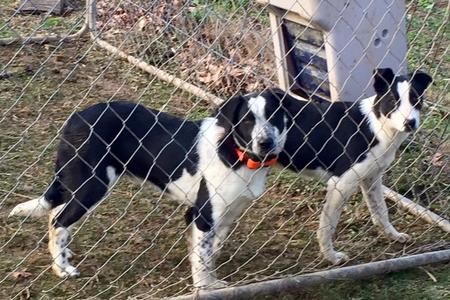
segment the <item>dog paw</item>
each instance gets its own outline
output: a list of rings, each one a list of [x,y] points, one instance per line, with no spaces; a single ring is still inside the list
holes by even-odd
[[[9,215],[9,217],[13,216],[36,217],[40,217],[45,216],[48,212],[49,208],[50,205],[45,201],[46,200],[42,197],[24,202],[17,205],[13,208]]]
[[[53,270],[56,275],[61,278],[74,277],[78,277],[80,274],[80,272],[74,267],[70,265],[62,266],[55,264],[53,264],[52,267]]]
[[[227,282],[222,280],[215,280],[214,282],[203,288],[210,289],[217,289],[224,288],[228,286]]]
[[[394,234],[390,234],[389,236],[393,241],[401,243],[405,243],[411,240],[411,238],[408,234],[404,233],[396,233]]]
[[[25,209],[23,204],[18,204],[12,209],[8,216],[9,217],[16,216],[20,216],[24,215],[25,211]]]
[[[209,280],[203,280],[194,284],[194,288],[205,289],[218,289],[227,287],[228,285],[226,281],[224,281],[216,279],[211,279]]]
[[[65,268],[65,272],[67,273],[67,276],[72,277],[77,277],[81,274],[80,273],[77,268],[70,265]]]
[[[337,251],[325,254],[325,258],[332,263],[332,264],[337,265],[344,263],[349,260],[349,258],[345,253],[341,252],[335,252]]]

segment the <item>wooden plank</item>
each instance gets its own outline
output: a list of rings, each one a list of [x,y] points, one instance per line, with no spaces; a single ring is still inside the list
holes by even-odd
[[[283,30],[283,36],[286,42],[289,53],[287,60],[289,74],[294,82],[293,91],[297,93],[297,89],[301,90],[305,93],[307,98],[317,96],[322,99],[330,99],[330,90],[328,78],[326,55],[324,47],[324,40],[322,32],[295,22],[283,19],[283,25],[285,30]]]
[[[273,39],[274,45],[274,49],[275,59],[279,83],[280,87],[284,90],[289,90],[290,86],[288,75],[288,68],[286,60],[286,53],[285,44],[282,32],[281,22],[278,16],[273,11],[269,11],[270,22],[271,26],[271,31]]]
[[[64,1],[65,0],[21,0],[19,10],[22,13],[28,13],[26,14],[35,13],[48,12],[52,14],[59,15],[63,13]]]
[[[318,47],[322,47],[324,43],[323,33],[319,30],[316,29],[309,26],[305,26],[301,24],[293,22],[289,20],[285,22],[287,28],[290,34],[292,34],[295,38],[297,40],[303,41],[311,45],[317,46]]]

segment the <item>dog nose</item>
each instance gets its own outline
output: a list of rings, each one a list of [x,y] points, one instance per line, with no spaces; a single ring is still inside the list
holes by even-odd
[[[416,120],[414,119],[408,119],[410,120],[406,120],[404,125],[405,127],[405,131],[410,132],[416,129],[417,127]]]
[[[269,140],[263,140],[259,142],[258,141],[259,146],[262,151],[268,152],[274,148],[274,146],[275,146],[273,141],[268,139]]]

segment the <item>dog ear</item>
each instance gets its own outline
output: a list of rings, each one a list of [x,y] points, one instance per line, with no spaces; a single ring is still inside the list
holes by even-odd
[[[394,80],[395,76],[391,68],[379,68],[374,70],[374,84],[373,86],[377,94],[382,95],[384,95],[389,89]]]
[[[285,91],[277,87],[273,88],[268,89],[268,91],[271,95],[275,97],[281,101],[283,100],[288,93]]]
[[[236,121],[237,116],[241,106],[243,105],[245,101],[244,97],[240,95],[237,95],[223,102],[216,111],[216,117],[218,120],[218,125],[224,127],[227,133],[234,125]]]
[[[275,87],[276,88],[271,88],[266,90],[266,95],[267,95],[274,98],[275,100],[279,101],[282,106],[282,107],[287,108],[289,107],[290,103],[292,100],[292,98],[289,93],[279,88]]]
[[[416,92],[418,97],[422,96],[422,95],[427,88],[433,80],[431,76],[424,72],[418,71],[410,74],[411,82],[411,86],[415,92]]]

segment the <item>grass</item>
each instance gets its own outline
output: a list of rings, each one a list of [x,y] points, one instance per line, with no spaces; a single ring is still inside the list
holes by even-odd
[[[42,193],[51,179],[58,131],[72,111],[109,99],[139,99],[143,104],[193,119],[205,117],[213,110],[210,105],[146,74],[121,61],[112,59],[105,51],[90,49],[91,41],[82,40],[62,45],[11,46],[3,48],[0,64],[11,76],[0,80],[0,248],[2,255],[0,262],[0,298],[65,299],[71,297],[83,299],[90,297],[105,298],[116,296],[120,299],[145,293],[158,297],[190,291],[190,275],[186,243],[182,238],[184,230],[183,208],[130,180],[123,180],[101,206],[79,228],[70,247],[76,254],[73,262],[80,263],[81,277],[67,281],[56,279],[48,268],[51,262],[46,247],[46,220],[7,219],[7,214],[14,205]],[[270,175],[268,193],[254,204],[239,223],[236,231],[227,243],[219,260],[219,275],[232,282],[273,278],[289,274],[298,274],[332,268],[319,258],[315,236],[317,222],[324,196],[324,185],[316,181],[303,179],[290,172],[278,170]],[[387,175],[387,183],[399,191],[448,217],[449,183],[445,167],[433,165],[431,158],[440,150],[448,162],[449,152],[442,147],[448,140],[448,110],[428,106],[423,123],[423,129],[401,148],[400,158]],[[413,235],[413,241],[405,246],[387,241],[374,229],[360,195],[354,195],[343,215],[336,241],[337,248],[346,250],[353,259],[351,265],[448,247],[449,235],[391,206],[390,214],[395,225]],[[283,299],[443,299],[449,298],[450,264],[439,264],[434,266],[394,273],[365,280],[336,282],[309,288],[291,295],[282,295]],[[436,84],[428,94],[444,106],[449,105],[444,78],[448,78],[449,66],[445,52],[440,51],[433,59],[420,59],[433,48],[430,38],[442,24],[442,2],[421,1],[411,22],[414,30],[424,28],[415,40],[410,52],[413,67],[431,68],[437,77]],[[64,27],[65,20],[49,25],[50,31]],[[23,26],[34,26],[32,21]]]
[[[62,25],[60,24],[63,24],[63,20],[65,19],[58,17],[50,17],[43,22],[42,27],[43,28],[48,30]]]
[[[13,31],[9,28],[8,24],[0,20],[0,38],[7,38],[12,37],[13,33]]]
[[[20,35],[24,37],[31,34],[33,35],[40,34],[63,34],[74,33],[80,29],[84,21],[81,11],[77,11],[63,17],[59,16],[54,16],[43,14],[21,14],[16,11],[19,6],[19,1],[0,1],[0,38],[13,37]]]
[[[368,280],[360,280],[353,282],[336,283],[331,285],[321,286],[320,298],[325,299],[356,299],[360,300],[385,299],[408,299],[412,300],[437,299],[448,299],[450,296],[450,290],[448,286],[450,278],[449,264],[444,264],[438,267],[428,267],[405,271],[398,272]]]
[[[253,18],[257,18],[258,22],[266,26],[270,26],[268,15],[265,13],[261,13],[261,9],[259,5],[255,5],[255,1],[243,0],[224,1],[222,0],[213,1],[203,0],[197,0],[193,2],[196,4],[195,8],[191,11],[191,15],[198,21],[200,21],[209,16],[214,15],[217,19],[224,15],[228,15],[233,14],[233,17],[237,19],[244,14]]]

